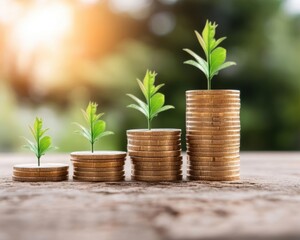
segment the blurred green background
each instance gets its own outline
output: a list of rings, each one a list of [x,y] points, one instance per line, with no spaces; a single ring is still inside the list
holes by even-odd
[[[296,0],[159,0],[97,0],[23,1],[1,0],[0,8],[0,152],[19,152],[24,142],[20,136],[31,137],[27,126],[33,123],[35,116],[43,118],[55,145],[63,152],[88,149],[89,145],[81,136],[75,134],[76,127],[71,123],[75,121],[83,123],[80,109],[85,107],[89,100],[97,101],[107,123],[107,129],[114,131],[115,135],[104,138],[97,145],[97,149],[126,149],[126,129],[147,127],[146,121],[140,113],[125,107],[132,101],[124,94],[131,93],[141,97],[135,78],[143,78],[146,69],[158,71],[157,82],[166,84],[162,91],[166,96],[166,104],[173,104],[177,109],[162,113],[153,122],[154,127],[169,127],[185,129],[185,90],[206,88],[205,76],[198,70],[182,63],[190,58],[181,48],[188,48],[203,54],[194,34],[194,30],[201,31],[207,19],[218,22],[217,37],[228,36],[223,45],[228,51],[228,60],[235,61],[238,65],[223,71],[213,80],[212,87],[216,89],[241,89],[242,108],[241,113],[242,133],[241,150],[300,150],[300,144],[300,1]]]

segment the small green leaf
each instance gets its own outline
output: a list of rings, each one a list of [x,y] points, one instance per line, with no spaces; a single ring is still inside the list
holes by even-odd
[[[217,25],[215,22],[213,23],[207,20],[201,35],[199,32],[195,31],[196,36],[206,56],[206,60],[203,59],[194,52],[188,49],[183,50],[187,52],[194,57],[197,61],[190,60],[183,62],[193,66],[201,70],[206,76],[208,85],[208,89],[211,89],[211,80],[213,76],[217,75],[219,71],[230,66],[235,65],[233,62],[229,62],[229,64],[225,63],[226,59],[226,50],[219,46],[227,37],[223,37],[216,40],[215,37]]]
[[[90,143],[92,152],[94,151],[94,144],[102,137],[104,132],[106,128],[106,123],[102,120],[99,119],[105,114],[103,113],[97,114],[97,110],[98,104],[90,101],[85,111],[83,109],[82,112],[84,117],[87,123],[88,127],[89,128],[86,128],[80,124],[78,123],[73,123],[76,124],[80,129],[81,130],[75,132],[80,134],[87,139]]]
[[[45,154],[48,151],[50,146],[51,146],[51,138],[48,136],[43,137],[40,141],[40,154],[41,156]]]
[[[151,122],[154,117],[161,111],[165,111],[160,109],[164,109],[167,110],[169,109],[163,107],[165,99],[163,94],[158,92],[164,85],[165,84],[161,84],[157,86],[155,86],[155,78],[157,74],[153,71],[154,72],[147,70],[144,79],[143,83],[139,80],[138,79],[138,83],[143,94],[146,100],[146,103],[141,100],[133,95],[131,94],[127,94],[130,98],[134,100],[137,104],[131,104],[126,107],[130,108],[135,109],[141,112],[147,119],[148,124],[148,128],[150,131],[151,127]]]
[[[164,106],[156,111],[156,112],[153,113],[153,117],[155,117],[159,114],[157,113],[160,113],[164,111],[171,110],[169,109],[174,109],[174,106],[168,105],[166,105]]]
[[[161,109],[164,104],[165,100],[165,98],[163,94],[161,93],[157,93],[151,98],[150,107],[151,105],[150,112],[150,118],[151,120],[154,116],[153,114],[159,110],[160,109]]]
[[[106,136],[112,135],[115,133],[110,131],[106,131],[102,133],[95,139],[98,140],[101,138],[105,137]]]

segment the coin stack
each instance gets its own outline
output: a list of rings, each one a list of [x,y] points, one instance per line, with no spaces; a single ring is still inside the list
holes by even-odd
[[[46,163],[48,164],[42,164],[39,166],[36,164],[25,164],[15,165],[13,168],[13,177],[12,177],[14,181],[29,182],[38,182],[53,181],[53,182],[57,181],[61,181],[68,180],[68,165],[62,164],[50,163]]]
[[[181,129],[154,129],[150,130],[141,129],[137,130],[127,130],[128,144],[128,153],[132,162],[132,180],[153,182],[162,181],[177,181],[182,179],[182,172],[181,165],[182,167],[181,144]]]
[[[119,151],[99,151],[95,152],[75,152],[71,153],[71,160],[73,164],[74,169],[73,178],[74,180],[92,182],[110,182],[123,181],[125,178],[124,166],[126,158],[127,153]]]
[[[240,176],[240,156],[239,152],[240,148],[240,92],[236,90],[199,90],[195,91],[186,91],[187,102],[186,115],[186,126],[187,130],[186,134],[187,146],[188,170],[188,179],[193,180],[224,181],[239,180]]]

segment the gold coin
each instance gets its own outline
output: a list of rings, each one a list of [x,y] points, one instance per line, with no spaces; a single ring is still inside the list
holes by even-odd
[[[195,170],[189,170],[187,171],[188,175],[193,176],[203,176],[216,177],[220,177],[235,176],[240,174],[239,168],[238,170],[234,170],[220,171],[213,171]]]
[[[190,170],[194,170],[211,171],[219,171],[236,170],[240,170],[240,164],[233,165],[221,166],[208,166],[190,165],[190,164],[186,167]]]
[[[239,102],[233,103],[223,103],[223,104],[211,102],[209,103],[193,101],[188,101],[186,104],[186,108],[195,108],[199,109],[206,108],[236,108],[240,109],[241,105]]]
[[[196,141],[203,140],[232,140],[236,141],[240,139],[240,134],[234,134],[236,133],[231,134],[230,132],[227,134],[219,134],[209,133],[211,134],[206,133],[201,135],[188,135],[187,134],[186,139],[188,143],[190,140],[198,140]]]
[[[201,160],[196,160],[190,159],[188,158],[187,162],[189,165],[196,166],[231,166],[235,165],[240,164],[240,159],[236,158],[229,159],[225,159],[217,161]]]
[[[126,157],[127,153],[122,151],[96,151],[92,153],[93,152],[85,151],[82,151],[78,152],[72,152],[71,154],[71,158],[75,160],[84,160],[82,159],[91,160],[99,160],[116,159],[121,159]]]
[[[138,157],[132,156],[131,159],[134,162],[177,162],[182,160],[182,156],[168,157]]]
[[[39,167],[38,164],[22,164],[14,165],[13,169],[17,171],[36,172],[42,172],[47,171],[45,172],[52,171],[67,171],[69,167],[67,164],[53,163],[42,163]]]
[[[206,121],[200,118],[194,118],[190,117],[192,118],[186,118],[186,121],[191,123],[193,124],[197,124],[197,126],[239,126],[240,128],[240,121],[222,121],[224,122],[218,121]]]
[[[124,170],[124,166],[119,166],[121,167],[107,167],[101,168],[97,167],[91,168],[75,167],[74,166],[74,171],[87,172],[112,172],[116,171],[114,172],[122,171]]]
[[[226,151],[222,152],[193,152],[187,151],[187,153],[189,156],[204,157],[228,157],[235,156],[239,155],[239,151],[225,152]]]
[[[220,108],[216,108],[210,107],[212,108],[205,107],[207,108],[202,108],[194,106],[187,106],[187,113],[197,112],[204,113],[236,113],[234,114],[239,113],[240,109],[240,107],[236,107]]]
[[[127,135],[134,136],[134,135],[143,136],[160,136],[173,135],[177,136],[181,134],[181,129],[174,129],[168,128],[164,128],[162,129],[150,129],[152,130],[144,129],[137,129],[127,130]]]
[[[175,176],[140,176],[132,175],[132,180],[139,181],[157,182],[170,181],[178,181],[182,180],[182,176],[181,175]]]
[[[232,94],[239,95],[240,93],[240,91],[238,90],[225,89],[217,90],[213,89],[215,90],[190,90],[186,91],[186,95],[215,95],[219,94],[221,95],[228,94]]]
[[[191,146],[195,146],[199,145],[200,146],[204,145],[217,146],[236,146],[240,145],[240,139],[234,140],[229,139],[227,140],[205,140],[199,139],[201,140],[190,140],[186,143]]]
[[[89,177],[77,176],[73,176],[73,179],[77,181],[90,182],[114,182],[123,181],[125,180],[125,176],[108,177]]]
[[[105,163],[120,162],[124,162],[125,160],[125,158],[111,159],[97,159],[99,160],[95,159],[71,159],[73,158],[70,159],[73,163],[74,161],[80,163],[78,162],[83,163]]]
[[[192,111],[188,109],[186,111],[186,116],[191,117],[196,117],[200,118],[204,117],[209,118],[236,118],[240,117],[240,113],[239,111],[233,112],[210,112],[196,111]]]
[[[132,170],[132,175],[137,176],[175,176],[182,175],[182,171],[181,170],[177,171],[172,170],[164,171],[163,170],[159,171],[143,170]]]
[[[240,175],[235,175],[237,176],[220,177],[216,177],[200,176],[187,176],[188,180],[201,181],[239,181],[240,179]]]
[[[221,122],[219,123],[225,122],[240,121],[240,117],[239,116],[233,117],[220,117],[204,116],[192,116],[188,115],[185,117],[190,118],[192,117],[198,119],[199,121],[208,122],[215,122],[213,123]]]
[[[206,143],[190,144],[188,141],[186,144],[187,148],[196,149],[202,148],[219,149],[224,149],[236,147],[240,147],[240,146],[239,142],[235,143],[231,142],[233,143],[217,144]]]
[[[175,150],[173,151],[130,151],[128,152],[129,156],[136,157],[149,157],[153,158],[157,157],[161,158],[162,157],[176,157],[181,155],[181,150]]]
[[[235,125],[231,124],[233,125],[214,126],[203,126],[197,123],[198,122],[187,121],[186,124],[189,132],[190,130],[192,133],[196,133],[197,131],[201,132],[206,131],[220,131],[218,130],[227,131],[240,131],[240,124]]]
[[[240,155],[239,154],[235,154],[231,156],[218,156],[220,157],[216,156],[209,157],[201,156],[191,156],[187,155],[187,159],[189,160],[198,161],[227,161],[238,160],[240,159]]]
[[[196,146],[198,147],[192,147],[188,145],[187,147],[187,151],[194,152],[206,153],[208,152],[212,153],[217,152],[227,152],[225,153],[232,152],[239,152],[240,148],[239,146],[227,147],[212,147],[210,146],[206,147],[202,147]]]
[[[90,172],[78,171],[74,171],[73,175],[75,176],[84,177],[119,177],[123,176],[125,172],[123,171],[104,172],[94,171]]]
[[[165,140],[172,141],[180,141],[181,137],[181,135],[165,135],[167,136],[161,135],[157,136],[153,135],[149,136],[139,135],[133,135],[127,134],[127,139],[130,140],[135,140],[133,141],[142,140],[152,140],[150,141],[156,140],[154,141],[160,140],[167,141]]]
[[[158,146],[140,146],[132,145],[128,145],[128,151],[166,151],[181,150],[181,145],[177,145],[171,146],[173,145],[165,146],[164,145]]]
[[[179,165],[168,165],[152,166],[147,165],[145,166],[141,164],[136,164],[132,165],[132,167],[133,170],[142,171],[180,171],[181,169],[181,164]]]
[[[181,141],[177,139],[173,140],[132,140],[128,139],[128,143],[129,145],[142,146],[176,146],[181,144]]]
[[[166,161],[158,162],[153,162],[149,161],[151,162],[133,162],[133,166],[134,168],[137,167],[137,168],[142,167],[158,167],[156,168],[165,167],[170,167],[181,166],[183,162],[182,161],[170,162],[164,162]]]
[[[68,171],[42,171],[38,172],[28,171],[20,171],[14,170],[13,173],[14,176],[19,177],[55,177],[66,176],[68,175]]]
[[[12,177],[13,181],[28,182],[50,182],[63,181],[68,180],[68,175],[66,176],[50,177],[24,177],[14,176]]]
[[[75,167],[92,168],[106,168],[119,167],[124,166],[125,162],[123,161],[124,162],[119,161],[121,162],[110,162],[100,163],[102,162],[96,163],[84,163],[76,161],[73,161],[74,168]]]

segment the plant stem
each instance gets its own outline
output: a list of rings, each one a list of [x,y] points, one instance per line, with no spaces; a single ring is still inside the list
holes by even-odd
[[[207,86],[208,90],[211,90],[211,82],[208,78],[207,80]]]
[[[38,157],[38,167],[40,167],[40,157]]]
[[[94,151],[94,143],[91,143],[91,150],[93,154]]]
[[[151,130],[151,122],[149,118],[147,119],[148,121],[148,130]]]

